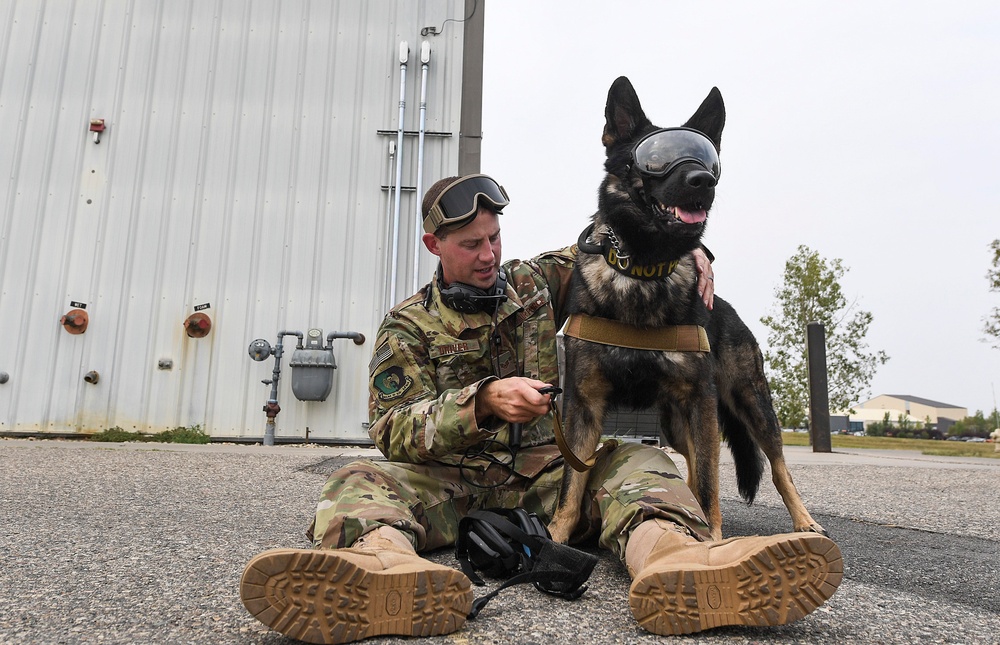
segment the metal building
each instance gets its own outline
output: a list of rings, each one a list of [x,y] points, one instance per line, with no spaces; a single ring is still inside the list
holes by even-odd
[[[276,343],[278,331],[360,332],[369,342],[331,341],[338,368],[327,400],[302,402],[292,394],[290,357],[297,338],[286,336],[276,429],[277,440],[367,441],[367,369],[376,330],[388,306],[428,280],[435,266],[426,251],[418,252],[418,193],[441,176],[478,171],[481,106],[483,0],[142,0],[3,0],[0,8],[0,243],[0,434],[86,434],[112,427],[149,432],[198,424],[215,438],[260,439],[274,360],[252,362],[247,347],[257,337]]]

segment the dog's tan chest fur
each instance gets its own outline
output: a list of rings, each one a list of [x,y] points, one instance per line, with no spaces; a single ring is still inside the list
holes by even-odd
[[[662,326],[671,323],[658,317],[667,311],[661,303],[670,297],[671,290],[685,293],[698,279],[693,259],[689,256],[682,259],[671,274],[663,280],[654,281],[640,280],[622,274],[614,269],[600,256],[589,255],[579,259],[578,265],[589,294],[600,307],[620,312],[615,318],[633,325],[651,327]]]

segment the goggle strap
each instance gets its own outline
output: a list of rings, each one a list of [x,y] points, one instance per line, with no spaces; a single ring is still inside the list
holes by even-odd
[[[459,178],[447,186],[438,196],[428,210],[428,215],[424,222],[425,232],[433,232],[442,226],[463,221],[473,215],[478,207],[480,199],[486,199],[498,213],[509,204],[509,198],[503,186],[487,175],[477,174]],[[495,199],[485,190],[478,190],[471,195],[470,209],[461,214],[449,217],[446,211],[441,205],[451,190],[460,185],[470,181],[478,181],[485,180],[498,190],[502,203]]]

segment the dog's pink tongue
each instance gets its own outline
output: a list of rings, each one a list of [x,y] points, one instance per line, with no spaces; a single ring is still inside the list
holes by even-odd
[[[675,211],[676,216],[683,222],[689,224],[695,224],[703,222],[707,219],[707,214],[705,210],[687,211],[677,207]]]

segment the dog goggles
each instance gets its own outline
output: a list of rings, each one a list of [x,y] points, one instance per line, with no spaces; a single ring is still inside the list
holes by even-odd
[[[691,162],[701,165],[718,179],[721,172],[721,163],[714,143],[704,134],[696,130],[681,127],[656,130],[639,140],[632,150],[632,157],[635,169],[643,175],[658,177],[664,177],[681,164]]]
[[[498,212],[509,203],[509,199],[503,187],[488,176],[479,174],[463,177],[450,184],[437,198],[431,206],[423,223],[425,232],[432,233],[442,226],[458,224],[474,217],[478,213],[479,200],[483,199]]]

